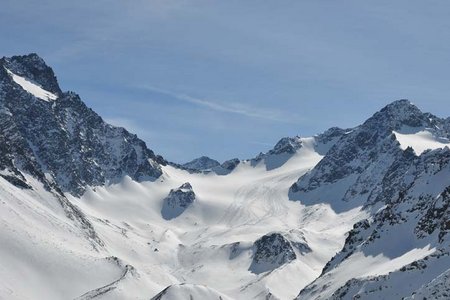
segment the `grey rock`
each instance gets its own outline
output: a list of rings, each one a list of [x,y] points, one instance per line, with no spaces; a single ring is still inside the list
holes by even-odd
[[[190,183],[185,183],[178,188],[172,189],[167,197],[163,201],[163,206],[161,212],[163,218],[167,220],[173,219],[181,215],[194,201],[196,197],[194,192]]]
[[[253,258],[249,270],[254,273],[258,274],[274,270],[275,269],[296,259],[297,257],[291,244],[281,233],[271,233],[263,236],[254,243],[253,252]]]
[[[240,160],[238,158],[234,158],[226,161],[222,163],[221,167],[226,170],[231,171],[235,169],[240,163]]]
[[[281,139],[277,143],[272,150],[271,150],[266,154],[273,155],[278,155],[284,153],[290,154],[294,154],[297,150],[301,148],[302,144],[301,140],[299,136],[295,136],[297,137],[285,137]]]
[[[219,162],[206,156],[201,157],[193,160],[189,162],[182,165],[182,167],[190,170],[203,171],[210,170],[218,166],[221,166]]]

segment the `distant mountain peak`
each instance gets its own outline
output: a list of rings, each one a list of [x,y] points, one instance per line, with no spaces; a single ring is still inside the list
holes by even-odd
[[[387,112],[393,116],[394,117],[401,117],[399,118],[407,117],[411,115],[420,115],[424,113],[416,106],[410,101],[406,99],[402,99],[393,102],[387,105],[379,111],[383,113]]]
[[[199,171],[209,170],[220,165],[221,164],[217,161],[206,156],[202,156],[200,157],[195,159],[182,165],[183,168]]]
[[[402,107],[416,106],[408,99],[398,99],[400,100],[395,100],[393,101],[385,107]]]
[[[301,148],[302,144],[301,138],[298,136],[294,136],[296,137],[285,137],[279,140],[276,144],[273,149],[268,152],[269,156],[271,154],[275,155],[285,153],[290,154],[294,154],[297,150]]]
[[[436,117],[430,114],[424,113],[416,106],[406,99],[401,99],[388,104],[366,121],[363,125],[370,126],[376,126],[380,129],[390,131],[399,129],[404,126],[413,127],[423,127],[432,126],[432,122]]]

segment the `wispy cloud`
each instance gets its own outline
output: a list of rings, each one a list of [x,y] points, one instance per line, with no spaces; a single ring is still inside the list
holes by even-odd
[[[199,98],[154,87],[145,86],[140,88],[153,92],[163,94],[177,100],[216,111],[241,115],[243,116],[268,120],[276,122],[291,123],[298,123],[303,120],[298,115],[282,111],[272,108],[261,108],[240,103],[234,102],[229,102],[225,103],[214,100]]]
[[[108,117],[104,119],[108,123],[114,126],[121,127],[125,128],[128,131],[136,135],[140,138],[148,142],[151,142],[156,140],[181,141],[192,141],[192,136],[183,132],[176,131],[163,129],[153,130],[138,124],[138,123],[131,119],[122,117]]]

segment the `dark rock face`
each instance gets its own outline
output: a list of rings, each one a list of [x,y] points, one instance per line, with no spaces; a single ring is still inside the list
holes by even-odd
[[[273,270],[296,259],[297,257],[290,242],[280,233],[272,233],[263,236],[254,243],[254,251],[252,263],[249,269],[252,272],[258,274],[265,272]]]
[[[295,137],[287,137],[283,138],[279,141],[277,143],[272,150],[271,150],[266,154],[271,155],[277,155],[285,153],[290,154],[295,154],[297,150],[301,148],[302,144],[301,138],[297,136]]]
[[[182,167],[190,170],[201,171],[210,170],[214,168],[215,167],[220,166],[219,162],[215,160],[205,156],[200,157],[189,162],[182,165]]]
[[[0,59],[0,169],[23,181],[22,171],[30,174],[40,180],[48,189],[52,187],[60,192],[68,192],[78,196],[82,195],[87,186],[101,185],[119,180],[124,176],[129,176],[136,180],[153,179],[157,178],[162,174],[160,164],[165,164],[164,160],[147,148],[144,142],[124,129],[110,125],[82,102],[78,95],[72,92],[61,92],[54,74],[41,58],[34,54]],[[49,102],[35,97],[13,81],[5,68],[17,75],[22,76],[45,89],[57,95],[57,99]]]
[[[450,231],[450,186],[448,186],[441,194],[438,198],[432,199],[431,198],[425,207],[425,213],[420,219],[417,225],[416,230],[420,237],[422,237],[438,232],[439,242],[443,242],[445,237]]]
[[[163,219],[170,220],[179,216],[193,203],[196,197],[194,192],[190,183],[185,183],[176,189],[172,189],[167,197],[163,200],[163,206],[161,212]]]
[[[34,53],[30,53],[32,54],[21,56],[14,56],[10,58],[2,58],[1,62],[3,66],[11,71],[15,74],[26,78],[38,84],[44,89],[57,95],[61,95],[62,93],[53,70],[48,66],[46,64],[43,59]]]
[[[317,137],[317,141],[320,143],[325,144],[330,144],[330,142],[332,147],[340,138],[346,134],[346,133],[351,132],[352,129],[344,129],[337,127],[332,127],[327,130],[321,134],[320,133]],[[323,153],[321,154],[325,154],[327,153]]]
[[[223,163],[222,163],[221,167],[226,170],[231,171],[235,169],[240,163],[240,160],[237,158],[232,159],[228,160]]]

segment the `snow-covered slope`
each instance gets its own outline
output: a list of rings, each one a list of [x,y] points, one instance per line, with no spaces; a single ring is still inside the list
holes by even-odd
[[[135,267],[142,277],[162,285],[161,290],[167,286],[180,283],[207,285],[237,300],[241,297],[263,299],[270,293],[282,299],[292,299],[302,287],[319,275],[323,266],[341,247],[346,233],[354,222],[366,215],[358,209],[338,215],[323,204],[310,208],[288,200],[287,191],[291,182],[316,164],[321,157],[315,150],[316,143],[314,138],[303,139],[304,147],[281,167],[267,172],[264,162],[254,167],[251,161],[242,161],[230,175],[191,173],[168,166],[163,167],[163,176],[156,182],[136,182],[128,179],[120,184],[89,190],[81,199],[69,198],[96,220],[109,220],[106,229],[103,221],[95,225],[100,236],[111,234],[109,226],[117,227],[118,236],[108,238],[110,255],[122,258]],[[273,242],[261,238],[273,232],[281,233],[290,244],[287,256],[292,257],[292,250],[295,254],[296,260],[285,260],[283,264],[276,264],[263,272],[254,272],[255,255],[259,255],[257,249],[265,247],[264,240],[270,248]],[[165,220],[160,213],[167,195],[188,181],[195,192],[195,200],[176,218]],[[285,253],[268,251],[267,262]]]
[[[425,292],[438,283],[433,279],[439,277],[449,269],[450,264],[449,253],[450,245],[448,235],[450,228],[449,224],[450,210],[449,202],[450,188],[448,180],[450,173],[450,151],[446,149],[435,152],[430,152],[419,158],[404,158],[409,161],[408,166],[403,166],[401,171],[410,174],[394,184],[402,187],[405,181],[410,183],[406,189],[401,188],[398,195],[390,199],[389,203],[383,207],[370,218],[356,224],[347,239],[343,250],[331,260],[320,277],[300,293],[299,299],[352,299],[356,296],[371,299],[413,297],[416,290]]]
[[[37,98],[47,101],[55,100],[59,97],[58,96],[50,92],[45,90],[40,86],[37,84],[30,81],[30,80],[15,74],[9,70],[10,69],[5,68],[8,73],[16,83],[20,85],[23,89]]]
[[[112,299],[142,299],[152,297],[167,287],[183,283],[208,286],[234,299],[251,298],[264,299],[269,293],[281,299],[294,298],[301,288],[318,276],[323,266],[342,246],[346,232],[350,229],[353,223],[365,216],[364,212],[357,210],[337,215],[325,205],[306,207],[288,200],[287,193],[289,186],[296,178],[315,165],[322,156],[315,151],[317,144],[313,137],[303,140],[303,148],[281,167],[267,172],[265,164],[253,166],[251,161],[244,161],[229,175],[192,173],[169,166],[162,167],[163,174],[158,180],[138,182],[128,177],[118,184],[92,187],[80,198],[66,194],[69,200],[92,225],[100,242],[95,248],[82,232],[62,211],[57,215],[59,204],[50,193],[39,187],[41,183],[28,181],[33,187],[28,193],[40,193],[29,197],[29,206],[18,205],[22,196],[15,191],[21,189],[5,182],[12,191],[8,209],[2,210],[4,227],[12,230],[6,236],[12,236],[23,249],[35,249],[34,244],[44,245],[32,257],[42,257],[36,271],[29,273],[30,281],[39,282],[40,290],[39,296],[49,299],[59,299],[66,294],[72,298],[100,294],[97,298]],[[263,237],[273,232],[277,232],[283,235],[290,245],[288,256],[294,251],[296,260],[287,260],[282,264],[276,264],[264,272],[252,272],[252,264],[258,254],[257,249],[265,246]],[[188,181],[195,192],[195,201],[177,218],[165,220],[161,214],[165,199],[172,189],[176,189]],[[34,291],[17,281],[23,274],[28,254],[24,254],[5,268],[3,283],[6,295],[29,298]],[[17,209],[27,210],[27,214],[34,214],[33,198],[39,199],[44,198],[56,212],[49,210],[43,216],[61,219],[61,230],[36,216],[20,234],[14,235],[16,223],[21,224],[14,216]],[[76,274],[86,279],[75,284],[69,290],[64,287],[55,289],[55,281],[70,275],[64,274]],[[98,261],[97,272],[99,279],[89,281],[91,269],[85,269],[84,265],[91,265],[93,261]],[[36,228],[49,228],[62,231],[57,237],[39,232]],[[270,254],[283,256],[283,248],[276,252],[265,252],[267,261],[271,260]],[[126,265],[132,266],[133,270],[122,280]],[[8,248],[4,251],[10,256],[15,256],[15,250]],[[121,263],[117,264],[111,257],[117,257]],[[38,241],[29,238],[30,235],[36,237]],[[56,271],[47,270],[52,266]],[[48,244],[50,249],[44,252]]]
[[[357,193],[353,193],[339,201],[364,201],[367,210],[372,210],[371,216],[367,219],[357,223],[347,237],[344,247],[325,267],[320,277],[301,291],[297,299],[379,299],[413,297],[417,294],[416,290],[425,293],[436,286],[444,286],[433,281],[450,268],[450,240],[447,234],[450,230],[450,148],[440,148],[421,137],[404,139],[399,144],[397,140],[398,132],[385,137],[395,142],[392,148],[385,147],[383,161],[388,163],[377,162],[373,165],[379,168],[377,173],[371,173],[370,184],[366,185],[367,197]],[[433,135],[433,140],[443,140],[448,138],[448,132],[441,130],[447,126],[446,121],[418,112],[412,104],[404,102],[391,105],[401,105],[407,120],[415,119],[419,122],[412,126],[403,122],[387,126],[390,131],[408,126],[414,132],[428,131],[427,136]],[[367,168],[359,172],[351,172],[362,177]],[[422,149],[437,148],[426,152],[417,151],[418,147]],[[400,152],[396,150],[395,146],[406,149]],[[411,143],[405,148],[407,142]],[[377,154],[384,152],[379,150]]]
[[[148,149],[142,141],[124,129],[107,125],[74,94],[61,91],[51,70],[36,54],[0,59],[0,258],[0,299],[198,299],[332,299],[351,298],[386,299],[407,297],[414,299],[445,297],[448,293],[450,210],[450,150],[445,147],[450,136],[450,122],[422,112],[406,100],[397,101],[384,108],[363,124],[352,129],[332,128],[315,137],[284,137],[269,151],[249,160],[230,160],[220,165],[207,159],[194,164],[198,170],[168,163]],[[38,93],[36,87],[57,97],[53,99]]]
[[[427,150],[432,150],[446,147],[450,147],[450,142],[448,138],[439,137],[434,135],[432,131],[426,130],[420,130],[422,131],[404,133],[400,132],[394,132],[395,136],[397,140],[400,144],[402,149],[405,150],[409,147],[413,148],[413,149],[418,156]]]
[[[230,300],[232,299],[212,289],[205,286],[188,284],[181,284],[177,285],[172,285],[168,287],[150,300],[162,300],[183,299],[187,299],[188,296],[189,299],[196,300],[208,299],[213,300]]]

